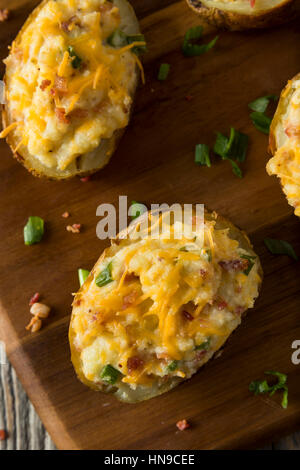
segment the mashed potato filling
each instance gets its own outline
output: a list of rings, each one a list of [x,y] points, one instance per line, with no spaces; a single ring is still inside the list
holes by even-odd
[[[13,43],[9,57],[5,60],[7,67],[6,85],[10,122],[18,123],[14,131],[19,145],[15,150],[26,157],[26,151],[48,167],[64,170],[77,158],[92,151],[98,147],[102,139],[109,139],[116,130],[123,128],[128,124],[131,103],[136,81],[135,67],[138,60],[133,51],[135,43],[122,47],[112,47],[109,40],[112,34],[122,26],[122,20],[117,0],[113,2],[106,0],[49,0],[38,12],[34,20],[28,23],[20,37]]]
[[[295,80],[290,82],[284,91],[281,97],[281,101],[282,105],[279,105],[280,112],[279,121],[275,127],[274,131],[277,148],[275,155],[269,161],[267,165],[267,170],[270,175],[277,175],[281,181],[283,190],[287,197],[289,204],[295,208],[295,215],[300,216],[300,80]]]
[[[171,377],[188,378],[219,349],[234,329],[241,323],[241,314],[254,304],[260,282],[259,261],[253,252],[248,252],[240,246],[239,242],[231,238],[228,229],[217,228],[217,215],[205,220],[203,238],[192,224],[189,238],[175,239],[174,234],[178,227],[172,226],[170,233],[166,232],[166,225],[162,224],[162,232],[158,239],[140,236],[133,240],[123,240],[106,251],[97,263],[83,287],[76,296],[73,306],[72,328],[74,333],[74,344],[80,358],[82,371],[86,379],[96,384],[106,381],[105,373],[115,374],[113,383],[127,384],[134,389],[139,385],[148,387],[157,382],[161,383]]]

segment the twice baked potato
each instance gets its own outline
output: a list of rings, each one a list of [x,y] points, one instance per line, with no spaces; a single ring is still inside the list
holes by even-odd
[[[288,82],[281,94],[277,109],[270,127],[270,150],[273,156],[267,164],[267,172],[271,175],[275,175],[280,179],[281,185],[290,205],[294,208],[295,215],[300,216],[300,73]]]
[[[63,179],[78,175],[82,176],[97,171],[108,162],[124,129],[128,123],[133,99],[138,81],[140,62],[136,54],[145,46],[134,11],[126,0],[44,0],[31,14],[12,45],[6,62],[5,85],[5,104],[3,110],[3,130],[1,137],[6,137],[15,157],[34,175],[58,179]]]
[[[188,4],[197,14],[216,27],[225,28],[232,30],[241,30],[253,28],[262,28],[274,26],[296,18],[295,17],[296,13],[299,14],[299,2],[296,0],[186,0]]]
[[[254,252],[247,236],[227,220],[214,213],[206,212],[200,230],[195,225],[197,216],[193,214],[184,224],[167,212],[159,216],[149,211],[131,225],[126,233],[122,232],[103,253],[84,284],[75,296],[69,333],[72,361],[79,379],[85,384],[95,390],[112,393],[121,401],[136,402],[148,399],[168,391],[184,380],[189,378],[219,350],[241,321],[242,313],[253,306],[259,291],[262,275],[260,260]],[[160,228],[159,237],[152,238],[148,230],[141,230],[141,225],[145,220]]]

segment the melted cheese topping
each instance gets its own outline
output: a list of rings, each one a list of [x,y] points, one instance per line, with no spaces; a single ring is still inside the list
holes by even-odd
[[[231,11],[242,14],[259,14],[267,10],[270,10],[282,4],[286,3],[287,0],[202,0],[202,2],[205,6]]]
[[[26,158],[27,152],[48,167],[64,171],[78,157],[91,152],[99,146],[102,139],[109,139],[116,130],[123,128],[128,124],[132,96],[136,83],[136,56],[132,51],[133,45],[118,49],[111,47],[106,40],[116,29],[120,28],[121,18],[117,0],[113,2],[106,0],[49,0],[40,10],[34,20],[30,22],[12,47],[10,55],[6,60],[7,70],[6,81],[8,110],[10,121],[19,124],[15,130],[15,141],[20,142],[19,153]]]
[[[260,282],[258,258],[240,247],[239,242],[230,238],[228,229],[217,229],[215,220],[205,220],[204,239],[191,225],[188,238],[176,239],[175,234],[183,225],[179,222],[172,226],[169,234],[166,222],[161,219],[162,232],[158,239],[140,236],[133,240],[122,240],[119,246],[112,246],[96,264],[91,275],[77,295],[73,304],[72,328],[74,333],[74,343],[80,357],[82,371],[86,379],[97,384],[101,383],[100,376],[104,366],[109,364],[122,373],[120,381],[135,389],[136,385],[148,386],[171,377],[189,377],[220,348],[230,334],[241,323],[241,313],[253,306]],[[112,268],[112,281],[101,288],[96,285],[97,276],[110,264]],[[245,273],[245,267],[231,270],[232,263],[245,262],[244,255],[253,257],[253,266],[249,273]],[[143,362],[134,370],[130,370],[128,359],[137,357]],[[169,370],[168,365],[173,361],[179,361],[175,370]],[[224,269],[224,263],[230,269]]]
[[[267,170],[270,175],[276,175],[280,178],[283,190],[287,197],[289,204],[295,208],[295,215],[300,216],[300,80],[295,80],[290,82],[282,94],[279,106],[280,114],[278,117],[279,121],[274,130],[275,137],[277,148],[275,155],[269,161],[267,165]]]

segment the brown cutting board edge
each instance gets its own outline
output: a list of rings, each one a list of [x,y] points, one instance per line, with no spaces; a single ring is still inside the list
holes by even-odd
[[[247,103],[260,96],[279,93],[285,82],[299,71],[299,27],[294,24],[267,31],[239,33],[222,32],[214,49],[201,57],[185,59],[180,49],[185,31],[200,22],[182,1],[134,0],[134,4],[148,43],[149,52],[145,57],[146,85],[138,90],[134,116],[117,152],[108,166],[83,185],[78,179],[62,183],[35,179],[13,160],[5,143],[0,142],[1,212],[0,336],[6,343],[9,357],[30,398],[59,449],[212,449],[257,447],[262,442],[296,429],[300,421],[300,392],[299,367],[291,363],[291,343],[300,337],[299,315],[300,307],[299,265],[286,257],[274,257],[264,249],[263,240],[266,236],[288,240],[300,254],[299,222],[286,202],[276,179],[268,177],[265,170],[267,138],[254,129],[250,121]],[[78,290],[77,267],[91,268],[107,243],[98,240],[95,231],[97,222],[96,207],[103,202],[117,203],[119,194],[147,203],[201,202],[225,216],[248,232],[262,261],[265,275],[262,291],[254,309],[249,312],[242,325],[229,341],[222,356],[212,361],[190,380],[163,396],[135,405],[122,404],[109,395],[92,392],[77,381],[71,364],[67,337],[72,298],[70,293]],[[249,135],[250,145],[247,160],[243,166],[244,177],[241,181],[233,175],[228,163],[215,160],[211,169],[194,166],[193,155],[195,143],[212,144],[217,130],[226,133],[231,125]],[[288,373],[290,405],[286,411],[281,408],[279,395],[272,398],[251,396],[247,386],[270,368]],[[8,4],[13,11],[12,19],[0,27],[0,52],[3,59],[7,53],[7,47],[37,1],[13,0]],[[24,329],[30,318],[28,300],[36,290],[42,292],[44,302],[52,306],[52,314],[39,334],[31,335]],[[24,247],[22,231],[28,215],[38,215],[46,219],[46,235],[40,245]],[[71,223],[83,223],[83,232],[78,236],[67,233],[61,215],[66,209],[71,213]],[[155,79],[161,62],[168,62],[172,67],[167,81],[160,83]],[[180,433],[174,423],[183,418],[190,420],[191,429]],[[0,0],[0,8],[7,5],[7,1]]]

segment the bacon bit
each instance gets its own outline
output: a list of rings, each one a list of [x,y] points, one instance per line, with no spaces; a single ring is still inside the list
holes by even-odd
[[[78,108],[70,112],[68,115],[71,118],[78,118],[78,119],[82,118],[86,118],[88,116],[88,112],[87,110]]]
[[[176,424],[177,428],[181,431],[182,431],[190,427],[190,425],[186,419],[185,419],[178,421]]]
[[[72,232],[72,233],[76,234],[80,233],[81,228],[81,224],[73,224],[72,226],[70,225],[67,226],[66,229],[68,232]]]
[[[79,18],[75,15],[68,20],[61,23],[61,29],[65,32],[67,33],[71,31],[74,25],[79,25]]]
[[[200,275],[203,279],[207,277],[208,272],[204,269],[200,269]]]
[[[63,218],[68,218],[70,216],[69,212],[64,212],[62,215]]]
[[[8,20],[8,19],[10,15],[10,9],[9,11],[6,7],[5,9],[0,9],[0,22],[4,22],[4,21]]]
[[[237,306],[239,307],[236,307],[235,312],[237,315],[242,315],[243,311],[244,313],[246,309],[244,308],[246,307],[241,306]]]
[[[1,429],[0,432],[0,441],[2,441],[6,440],[8,436],[6,431],[3,429]]]
[[[31,298],[29,302],[29,306],[31,306],[35,303],[39,301],[40,297],[40,294],[39,293],[35,293],[32,298]]]
[[[196,353],[195,357],[196,363],[200,361],[203,357],[204,356],[207,354],[207,350],[205,349],[201,350],[196,351]]]
[[[243,271],[247,269],[249,262],[247,259],[234,259],[236,260],[220,261],[219,264],[224,270],[228,272],[233,271]]]
[[[75,305],[78,306],[81,304],[81,299],[77,299],[79,300],[76,300]]]
[[[227,302],[223,300],[219,300],[218,302],[217,300],[217,306],[218,310],[224,310],[228,306]]]
[[[102,112],[105,107],[109,105],[109,103],[110,103],[108,99],[105,99],[102,101],[93,108],[93,112],[100,113]]]
[[[289,137],[299,137],[300,135],[300,128],[296,126],[292,126],[290,125],[286,128],[285,129],[285,134]]]
[[[105,13],[111,11],[114,7],[113,3],[111,3],[109,2],[99,6],[99,10],[101,13]]]
[[[80,181],[85,183],[86,182],[90,181],[91,177],[92,176],[87,176],[80,178]]]
[[[170,358],[170,356],[166,353],[157,353],[156,356],[158,359],[169,360]]]
[[[191,95],[187,95],[186,97],[185,95],[185,100],[189,102],[193,100],[193,96]]]
[[[190,313],[186,311],[182,311],[182,315],[185,316],[183,317],[189,321],[192,321],[194,318]]]
[[[128,373],[131,374],[134,370],[138,369],[143,366],[144,362],[142,359],[136,356],[134,356],[127,359],[127,365]]]
[[[54,90],[58,92],[63,95],[64,94],[68,93],[67,79],[65,77],[61,77],[58,75],[56,75],[54,83]]]
[[[51,88],[50,93],[54,98],[57,94],[56,90],[53,88]]]
[[[40,88],[43,92],[51,83],[51,81],[47,79],[45,80],[43,80],[40,86]]]
[[[123,301],[122,309],[124,310],[126,309],[135,303],[136,299],[137,299],[138,293],[137,291],[133,290],[133,291],[128,294],[129,295],[124,296]]]
[[[65,108],[55,108],[55,112],[56,116],[60,122],[67,124],[71,123],[70,122],[70,120],[66,115],[66,113]]]
[[[256,0],[250,0],[250,4],[251,8],[254,8]]]

